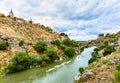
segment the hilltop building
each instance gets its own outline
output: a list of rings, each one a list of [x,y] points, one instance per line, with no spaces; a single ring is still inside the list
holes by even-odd
[[[14,14],[12,10],[11,10],[9,14],[10,17],[13,18],[14,18]]]

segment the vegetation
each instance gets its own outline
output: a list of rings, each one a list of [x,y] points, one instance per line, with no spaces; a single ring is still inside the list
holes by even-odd
[[[55,41],[50,42],[55,45],[60,46],[61,42],[58,40],[53,40]]]
[[[47,49],[45,52],[45,54],[49,57],[52,62],[56,61],[54,60],[58,58],[57,52],[55,50],[51,49]]]
[[[68,37],[68,35],[64,33],[60,33],[60,36],[63,36]]]
[[[35,46],[33,48],[39,53],[43,53],[47,48],[47,44],[44,42],[40,41],[38,42],[37,42]]]
[[[104,34],[99,34],[98,37],[104,37]]]
[[[73,40],[68,39],[64,39],[66,40],[63,40],[63,44],[67,46],[76,47],[80,46],[79,45],[79,43]]]
[[[116,66],[116,70],[114,75],[115,79],[114,77],[115,83],[119,83],[120,81],[120,63]]]
[[[69,47],[66,47],[64,51],[64,54],[69,57],[72,57],[76,54],[74,49]]]
[[[28,22],[31,24],[33,23],[32,19]]]
[[[94,62],[94,61],[98,61],[100,57],[99,58],[98,50],[97,52],[96,48],[92,54],[92,58],[88,61],[88,64],[90,64]]]
[[[49,27],[45,27],[46,31],[47,31],[51,33],[53,32],[53,29]]]
[[[0,50],[6,50],[8,46],[8,43],[4,42],[0,42]]]
[[[28,54],[24,52],[19,52],[21,53],[17,53],[14,58],[13,58],[11,63],[9,64],[8,68],[10,71],[11,72],[16,72],[24,70],[30,68],[31,62],[31,58]]]
[[[84,68],[82,67],[81,68],[80,66],[79,71],[81,74],[84,72]]]
[[[19,46],[25,45],[24,44],[24,40],[20,40],[19,42]]]
[[[103,56],[104,55],[105,56],[112,53],[112,52],[116,51],[114,47],[112,46],[107,46],[104,50]]]

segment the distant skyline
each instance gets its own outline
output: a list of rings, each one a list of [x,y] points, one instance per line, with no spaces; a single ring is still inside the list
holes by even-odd
[[[16,17],[20,17],[26,19],[26,20],[30,20],[32,17],[33,22],[42,24],[46,26],[49,26],[58,32],[63,32],[69,35],[70,38],[76,40],[87,40],[96,39],[98,34],[102,33],[106,34],[107,33],[112,33],[120,31],[120,0],[1,0],[0,7],[0,13],[4,13],[7,15],[8,15],[11,9],[12,9]]]

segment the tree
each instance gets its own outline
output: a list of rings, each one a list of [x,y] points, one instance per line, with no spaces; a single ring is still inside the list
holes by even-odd
[[[42,53],[47,49],[47,44],[45,42],[39,41],[39,43],[38,41],[34,47],[33,47],[37,52]]]
[[[84,72],[84,68],[82,67],[81,68],[80,66],[79,71],[81,74]]]
[[[61,42],[59,40],[55,40],[50,42],[55,45],[60,46]]]
[[[27,54],[29,53],[24,52],[20,52],[16,54],[14,58],[13,58],[11,63],[9,64],[8,68],[10,71],[11,72],[16,72],[24,70],[30,68],[31,63],[32,65],[31,61],[31,57]]]
[[[63,36],[68,37],[68,35],[64,33],[60,33],[60,36]]]
[[[99,34],[98,37],[104,37],[104,34]]]
[[[115,51],[115,48],[112,46],[107,46],[104,50],[103,56],[104,55],[105,56]]]
[[[116,67],[115,74],[114,75],[115,79],[115,83],[119,83],[120,81],[120,62]]]
[[[24,40],[20,40],[19,42],[19,46],[22,46],[24,44]]]
[[[46,55],[50,58],[52,62],[56,59],[58,58],[57,52],[55,50],[51,49],[47,49],[45,52]]]
[[[9,45],[7,44],[9,43],[4,42],[0,42],[0,50],[6,50]]]
[[[70,39],[64,39],[63,42],[64,45],[69,46],[71,45],[71,43]]]
[[[69,47],[66,47],[64,51],[64,54],[69,57],[72,57],[76,54],[74,49]]]

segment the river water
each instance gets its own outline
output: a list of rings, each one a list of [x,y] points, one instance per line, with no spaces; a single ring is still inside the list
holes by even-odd
[[[40,68],[30,69],[22,72],[11,74],[8,75],[3,77],[2,79],[2,83],[74,83],[74,79],[77,74],[79,73],[78,71],[79,67],[87,67],[88,65],[88,61],[91,57],[91,53],[94,51],[92,50],[96,47],[93,47],[85,49],[82,53],[72,60],[71,61],[70,63],[66,64],[65,65],[60,67],[61,68],[57,68],[57,69],[50,72],[45,73],[46,70],[52,67],[54,66],[52,66],[44,68]]]

